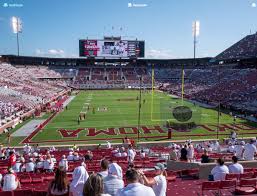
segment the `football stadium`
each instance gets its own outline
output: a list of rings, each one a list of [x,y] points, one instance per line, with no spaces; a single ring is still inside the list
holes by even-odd
[[[46,195],[95,196],[126,196],[149,195],[163,196],[184,195],[257,195],[257,44],[256,22],[257,10],[255,1],[189,1],[185,7],[182,1],[173,0],[160,2],[156,0],[141,0],[125,1],[109,0],[103,1],[77,0],[72,4],[48,0],[36,2],[21,0],[0,3],[0,74],[0,196],[42,196]]]

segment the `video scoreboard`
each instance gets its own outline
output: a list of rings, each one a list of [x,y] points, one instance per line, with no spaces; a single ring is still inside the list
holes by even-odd
[[[145,43],[144,41],[132,40],[91,40],[86,39],[88,40],[79,40],[79,47],[80,57],[110,57],[127,58],[131,58],[144,57],[145,49]]]

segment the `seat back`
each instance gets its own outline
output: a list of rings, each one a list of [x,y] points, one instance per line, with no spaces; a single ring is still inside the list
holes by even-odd
[[[254,177],[253,179],[240,179],[239,186],[244,187],[256,187],[256,181],[257,181]]]
[[[0,196],[14,196],[13,193],[13,191],[0,191]]]
[[[239,174],[226,174],[226,175],[225,179],[228,180],[238,180],[240,176]]]
[[[221,181],[220,184],[220,189],[231,189],[234,188],[232,189],[236,188],[236,182],[237,184],[236,180],[223,180],[225,181]]]
[[[254,172],[246,172],[242,174],[240,174],[240,179],[250,179],[254,177]]]
[[[219,190],[220,186],[220,181],[205,181],[207,182],[203,182],[202,185],[202,191],[207,190]]]

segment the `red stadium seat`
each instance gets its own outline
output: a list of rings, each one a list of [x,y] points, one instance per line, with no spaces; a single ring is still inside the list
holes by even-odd
[[[241,179],[238,186],[236,188],[235,193],[241,195],[245,195],[252,194],[256,193],[256,180],[255,178],[253,179]]]
[[[30,189],[24,190],[20,189],[22,190],[17,190],[13,191],[13,196],[33,196],[33,191]]]
[[[254,172],[249,172],[241,174],[240,175],[240,179],[250,179],[254,177]]]
[[[206,191],[219,191],[220,187],[220,181],[205,181],[207,182],[202,182],[202,186],[201,191],[202,189],[202,195],[205,195],[203,194],[205,190]]]
[[[240,174],[226,174],[226,175],[225,179],[228,180],[238,180],[240,176]]]

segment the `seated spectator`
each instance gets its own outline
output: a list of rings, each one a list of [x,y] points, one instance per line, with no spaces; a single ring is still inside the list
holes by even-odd
[[[63,155],[61,160],[59,162],[59,167],[62,167],[64,171],[68,171],[68,160],[67,160],[65,155]]]
[[[8,171],[8,173],[4,176],[3,181],[3,185],[2,190],[5,191],[12,191],[18,188],[20,185],[19,181],[17,177],[12,168],[9,168]]]
[[[254,160],[254,155],[255,157],[257,151],[256,148],[255,144],[254,146],[255,140],[251,139],[250,142],[251,143],[246,144],[244,149],[243,152],[243,158],[248,161]]]
[[[153,179],[149,179],[143,174],[142,170],[141,172],[143,179],[145,183],[145,185],[152,187],[154,192],[156,196],[166,196],[167,183],[166,179],[167,173],[166,173],[164,165],[162,163],[158,163],[155,167],[155,168],[157,172],[157,177],[156,175]]]
[[[78,152],[75,152],[74,155],[73,160],[75,161],[79,161],[80,159]]]
[[[244,169],[242,165],[238,163],[238,158],[235,156],[233,156],[232,159],[232,163],[233,164],[229,165],[228,169],[229,167],[229,173],[237,174],[241,174],[244,173]]]
[[[210,161],[209,157],[208,152],[205,148],[204,151],[204,152],[201,157],[201,163],[209,163]]]
[[[54,180],[50,183],[48,189],[47,196],[53,195],[64,196],[69,196],[69,183],[66,174],[66,172],[58,168],[57,169],[55,173],[55,177]]]
[[[22,163],[21,158],[18,158],[14,166],[12,167],[15,173],[20,172],[21,172],[21,168],[23,164],[23,161]]]
[[[214,181],[225,180],[225,177],[227,173],[228,175],[229,171],[228,167],[224,165],[224,160],[220,158],[218,159],[217,160],[217,166],[214,167],[211,171],[211,173],[213,176]]]
[[[106,159],[102,159],[100,164],[101,168],[101,172],[97,173],[101,176],[103,177],[101,178],[105,178],[108,174],[108,171],[109,161]]]
[[[90,175],[84,186],[83,192],[83,196],[111,196],[108,194],[104,194],[103,189],[103,180],[101,176],[96,174],[91,174],[93,175]]]
[[[58,162],[56,160],[56,159],[54,155],[51,155],[51,158],[54,163]]]
[[[46,158],[46,160],[44,160],[43,165],[43,169],[47,172],[53,172],[54,167],[54,163],[51,158],[51,156],[49,153]]]
[[[30,158],[28,163],[25,164],[26,173],[27,172],[34,172],[35,168],[35,165],[33,161],[33,158]]]
[[[36,162],[36,169],[38,170],[42,170],[44,167],[44,160],[41,156]]]
[[[86,182],[89,176],[87,171],[86,170],[84,166],[80,166],[76,168],[75,169],[73,172],[72,181],[70,185],[70,191],[72,194],[72,196],[81,196],[83,192],[83,189],[84,185]]]
[[[212,152],[213,150],[211,146],[211,145],[208,144],[206,148],[206,149],[208,152]]]
[[[155,194],[152,188],[146,186],[140,183],[139,184],[140,179],[140,175],[135,169],[131,169],[126,172],[126,180],[128,184],[125,188],[122,188],[122,189],[118,191],[117,196],[155,196]]]
[[[73,161],[74,159],[74,157],[73,152],[70,151],[68,156],[67,157],[68,162],[69,161]]]
[[[183,148],[182,148],[180,152],[181,152],[180,161],[188,161],[187,156],[187,145],[185,144]]]
[[[107,177],[104,178],[104,193],[107,193],[113,196],[115,196],[117,194],[118,190],[123,188],[124,186],[123,178],[122,174],[122,170],[120,166],[116,163],[113,163],[109,165],[108,173]]]

